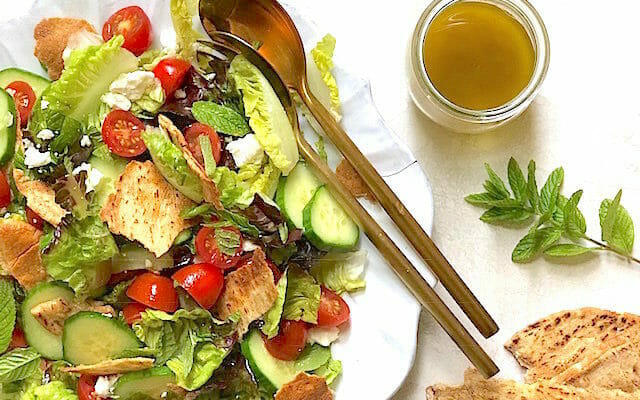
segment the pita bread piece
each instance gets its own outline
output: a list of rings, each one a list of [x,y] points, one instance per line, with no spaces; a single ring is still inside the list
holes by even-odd
[[[49,75],[51,79],[56,80],[59,78],[64,68],[63,53],[67,45],[70,36],[75,33],[83,30],[95,33],[95,30],[89,22],[83,19],[65,18],[48,18],[41,21],[37,24],[34,30],[35,47],[34,54],[42,64],[46,66]]]
[[[238,331],[241,338],[247,331],[249,324],[260,317],[271,308],[277,297],[277,292],[273,274],[266,261],[264,252],[260,249],[253,251],[252,263],[241,267],[227,275],[225,279],[225,286],[222,293],[215,306],[215,314],[221,319],[225,319],[237,312],[241,315],[238,324]]]
[[[573,365],[579,362],[584,366],[588,365],[596,360],[610,349],[622,345],[630,339],[640,335],[640,317],[632,314],[623,314],[592,308],[585,308],[577,310],[553,314],[534,323],[515,334],[505,345],[523,367],[528,368],[526,382],[532,382],[542,379],[550,379],[561,373]]]
[[[55,226],[59,225],[63,218],[68,213],[55,200],[55,191],[45,183],[41,181],[32,179],[25,175],[24,172],[18,169],[13,169],[13,175],[18,191],[24,195],[26,199],[28,207],[30,208],[44,220]]]
[[[324,378],[319,376],[311,375],[304,373],[299,373],[294,380],[282,386],[275,395],[275,400],[333,400],[333,393],[329,388]]]
[[[338,179],[349,191],[354,197],[359,198],[363,197],[371,201],[376,200],[359,174],[347,160],[343,159],[336,169],[336,175]]]
[[[65,320],[71,316],[81,311],[92,311],[115,316],[116,314],[115,310],[110,306],[97,301],[69,302],[61,298],[58,298],[38,304],[29,311],[35,319],[46,329],[55,335],[62,335]]]
[[[138,241],[158,257],[162,256],[169,250],[178,234],[193,223],[180,217],[180,213],[185,207],[192,206],[193,202],[187,198],[166,181],[151,161],[142,162],[132,161],[127,166],[115,184],[115,190],[108,198],[102,208],[100,215],[102,219],[113,233],[123,235],[129,239]]]
[[[148,369],[152,367],[155,359],[142,357],[137,357],[135,358],[126,358],[110,360],[106,360],[96,364],[90,365],[81,365],[70,367],[62,368],[63,372],[77,373],[85,375],[102,376],[120,374]]]
[[[36,284],[47,279],[47,275],[43,265],[39,249],[39,242],[42,232],[26,222],[11,218],[6,219],[0,219],[0,267],[11,275],[24,287],[28,289],[32,287]]]

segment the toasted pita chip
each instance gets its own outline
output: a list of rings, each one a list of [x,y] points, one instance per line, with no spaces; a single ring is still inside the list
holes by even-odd
[[[102,208],[100,216],[113,233],[120,234],[131,240],[137,240],[157,256],[161,256],[169,250],[178,234],[194,223],[180,218],[180,213],[185,207],[192,206],[193,202],[183,195],[166,181],[151,161],[142,162],[132,161],[127,166],[115,184],[115,190],[108,198]]]
[[[34,30],[34,38],[36,41],[34,54],[42,64],[46,66],[49,75],[51,79],[55,80],[59,78],[64,68],[63,54],[70,36],[76,32],[84,30],[95,33],[95,30],[89,22],[83,19],[65,18],[48,18],[41,21],[37,24]]]
[[[427,400],[569,400],[635,400],[640,399],[640,393],[629,394],[619,390],[610,390],[598,388],[592,389],[578,388],[554,383],[544,380],[531,384],[522,384],[511,380],[485,379],[475,370],[468,370],[465,374],[464,384],[456,387],[441,385],[432,386],[427,388]]]
[[[277,292],[272,271],[267,264],[264,252],[260,249],[256,249],[253,253],[252,263],[239,268],[226,276],[224,290],[215,306],[215,314],[221,319],[225,319],[237,312],[241,315],[238,324],[238,331],[241,336],[247,332],[249,324],[269,310],[277,298]]]
[[[583,366],[589,365],[609,350],[625,343],[631,339],[640,336],[640,317],[632,314],[623,314],[592,308],[585,308],[577,310],[561,312],[542,319],[515,334],[505,346],[514,356],[523,367],[528,368],[526,382],[533,382],[539,379],[550,379],[561,373],[578,362]]]
[[[77,373],[85,375],[90,375],[99,376],[120,374],[148,369],[153,366],[154,360],[150,358],[140,357],[134,358],[126,358],[103,361],[99,363],[91,365],[79,365],[71,367],[61,368],[63,372]]]
[[[26,222],[10,218],[8,219],[0,219],[0,268],[12,275],[19,283],[27,289],[42,281],[46,280],[47,276],[45,269],[43,265],[38,245],[42,232],[38,230]]]
[[[350,163],[345,159],[343,159],[336,169],[336,175],[339,181],[349,190],[351,194],[357,198],[363,197],[374,202],[375,198],[367,186],[360,176]]]
[[[304,373],[298,374],[294,380],[282,386],[275,395],[275,400],[333,400],[333,393],[329,388],[324,378],[317,376]]]
[[[114,316],[116,315],[115,310],[110,306],[98,301],[81,301],[69,302],[61,298],[58,298],[38,304],[29,311],[35,319],[46,329],[55,335],[62,335],[65,320],[71,316],[81,311],[93,311]]]
[[[159,115],[158,118],[159,126],[168,134],[171,139],[181,150],[189,168],[200,178],[203,189],[203,196],[205,201],[212,204],[218,209],[223,209],[220,199],[219,192],[215,184],[207,175],[203,167],[196,159],[191,152],[185,139],[181,131],[175,126],[171,120],[163,115]]]
[[[55,191],[45,183],[38,180],[33,180],[24,174],[22,170],[18,169],[13,169],[13,175],[18,191],[24,195],[27,201],[27,205],[44,220],[55,226],[59,225],[63,218],[68,212],[55,202]]]

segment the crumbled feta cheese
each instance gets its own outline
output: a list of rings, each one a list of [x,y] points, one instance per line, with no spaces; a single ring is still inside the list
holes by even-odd
[[[186,98],[186,92],[182,89],[177,89],[174,93],[174,97],[177,99],[182,99]]]
[[[46,110],[49,106],[50,103],[46,100],[45,99],[41,99],[41,108],[42,110]]]
[[[307,341],[310,344],[318,343],[319,344],[326,347],[330,346],[332,343],[338,339],[340,331],[338,327],[314,327],[308,330]]]
[[[110,398],[113,393],[113,390],[115,383],[120,376],[115,375],[110,376],[102,376],[98,377],[94,386],[94,393],[99,396],[106,398]]]
[[[28,168],[32,168],[41,167],[46,165],[52,162],[51,156],[49,151],[41,152],[33,146],[29,146],[27,149],[25,146],[25,158],[24,160],[25,164]]]
[[[260,163],[264,158],[264,152],[254,134],[249,134],[228,144],[226,148],[232,155],[237,167],[241,167],[250,163]]]
[[[116,93],[108,92],[101,96],[101,101],[106,104],[111,108],[117,108],[125,111],[129,111],[131,109],[132,103],[125,95],[120,94]]]
[[[243,242],[243,249],[241,249],[245,252],[251,252],[259,248],[260,248],[260,246],[251,240],[245,239]]]
[[[22,142],[23,147],[25,150],[31,147],[33,147],[33,143],[28,139],[23,137]]]
[[[62,56],[65,66],[68,62],[69,58],[71,54],[74,50],[84,49],[90,46],[102,44],[103,42],[102,37],[96,33],[90,32],[87,30],[80,30],[70,35],[67,41],[67,44],[63,52]]]
[[[74,176],[79,174],[84,171],[87,175],[85,179],[86,193],[88,193],[95,190],[95,189],[102,179],[103,175],[99,170],[92,167],[89,163],[84,162],[75,168],[72,172]]]
[[[80,140],[80,146],[83,147],[90,147],[92,143],[91,140],[88,135],[83,135]]]
[[[42,140],[49,140],[53,138],[55,136],[53,131],[49,129],[45,128],[46,129],[42,129],[36,136],[38,138]]]
[[[109,90],[113,93],[123,95],[131,101],[135,101],[141,99],[147,91],[152,89],[158,82],[156,82],[157,79],[153,73],[149,71],[135,71],[123,74],[111,83]]]

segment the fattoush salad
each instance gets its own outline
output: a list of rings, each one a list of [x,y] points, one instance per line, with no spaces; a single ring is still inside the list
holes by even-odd
[[[132,5],[114,13],[99,31],[87,21],[69,18],[45,18],[34,28],[35,54],[51,79],[13,66],[0,72],[0,241],[0,399],[238,399],[331,399],[343,366],[332,355],[331,346],[350,323],[350,310],[343,295],[364,288],[365,251],[359,249],[359,228],[299,157],[293,130],[283,106],[262,73],[245,58],[216,48],[194,29],[194,2],[172,0],[170,5],[176,40],[175,48],[153,46],[153,25],[143,9]],[[313,85],[338,119],[341,114],[336,82],[331,73],[335,40],[328,35],[312,50],[309,60]]]

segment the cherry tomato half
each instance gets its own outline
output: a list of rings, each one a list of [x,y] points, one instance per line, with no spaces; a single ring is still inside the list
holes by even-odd
[[[6,87],[7,92],[11,94],[14,100],[20,119],[20,123],[22,127],[26,127],[34,105],[36,101],[36,97],[35,93],[29,84],[23,81],[14,81]]]
[[[221,158],[221,144],[220,139],[215,130],[207,125],[200,123],[194,123],[185,130],[185,136],[189,149],[200,165],[204,166],[204,158],[200,144],[199,137],[205,135],[209,137],[214,158],[217,165]]]
[[[81,375],[78,380],[77,387],[78,400],[96,400],[103,398],[95,394],[95,383],[98,377],[87,375]]]
[[[6,207],[10,204],[11,200],[11,189],[5,174],[0,170],[0,209]]]
[[[281,360],[289,361],[296,360],[306,345],[308,329],[307,323],[301,321],[282,320],[278,335],[271,339],[264,338],[266,348],[271,355]]]
[[[129,298],[145,305],[151,308],[167,312],[172,312],[176,311],[179,305],[178,295],[171,279],[149,272],[147,272],[136,277],[127,290],[126,293]]]
[[[141,313],[145,311],[148,307],[143,304],[135,302],[133,302],[125,305],[122,310],[124,319],[127,324],[131,325],[141,319]]]
[[[102,131],[102,136],[105,143],[111,152],[123,157],[135,157],[145,152],[146,147],[142,139],[141,135],[145,128],[144,124],[130,112],[122,110],[114,110],[109,113],[103,122]]]
[[[15,327],[12,333],[12,336],[11,341],[9,345],[9,349],[21,348],[28,347],[28,345],[25,338],[24,333],[19,327]]]
[[[150,47],[152,40],[152,32],[151,23],[145,12],[139,6],[130,6],[119,10],[108,18],[103,27],[102,36],[105,41],[110,40],[113,36],[120,35],[124,36],[124,42],[123,47],[138,56],[139,56]]]
[[[224,277],[222,271],[211,264],[207,263],[202,263],[183,267],[172,275],[172,279],[178,283],[181,287],[185,289],[202,308],[207,309],[211,308],[216,302],[223,289],[224,283]]]
[[[242,257],[242,244],[243,240],[239,230],[234,227],[229,227],[215,228],[220,229],[227,230],[236,234],[240,237],[239,245],[236,250],[234,255],[229,255],[220,251],[218,247],[215,235],[215,229],[208,227],[202,227],[198,233],[195,241],[196,251],[198,255],[203,261],[211,263],[216,267],[225,270],[233,268],[238,264]]]
[[[322,294],[318,311],[318,318],[317,325],[324,327],[334,327],[340,325],[349,320],[350,316],[350,309],[346,302],[337,294],[326,287],[322,286]]]
[[[153,70],[154,75],[159,79],[163,88],[167,98],[171,98],[176,90],[181,86],[189,69],[191,68],[191,64],[187,61],[177,58],[165,58],[159,62]]]
[[[30,208],[26,206],[26,216],[27,222],[37,229],[39,230],[43,230],[44,220],[34,211]]]

